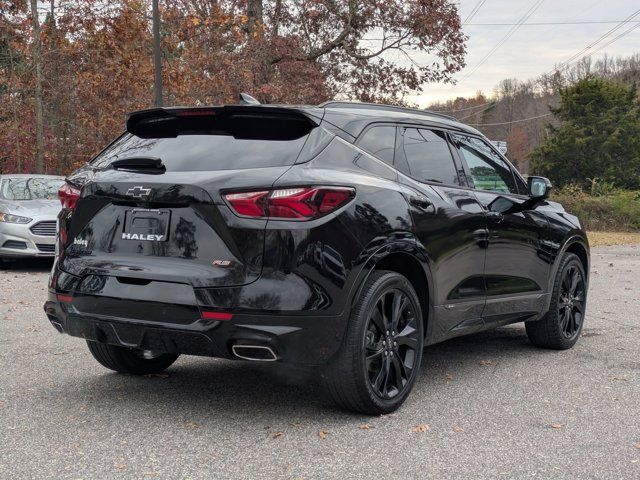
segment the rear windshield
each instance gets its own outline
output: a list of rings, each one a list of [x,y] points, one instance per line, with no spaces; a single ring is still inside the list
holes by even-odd
[[[57,194],[58,190],[64,183],[63,179],[42,178],[34,177],[28,178],[20,177],[18,178],[10,178],[2,179],[0,186],[0,197],[13,201],[47,199],[58,199]]]
[[[135,126],[133,133],[127,132],[98,155],[91,164],[102,169],[117,160],[142,157],[160,159],[168,171],[197,171],[243,169],[293,165],[305,143],[311,128],[297,120],[274,118],[252,118],[235,116],[222,119],[210,118],[177,119],[172,118],[150,121]]]
[[[290,165],[294,163],[306,140],[306,136],[293,140],[245,140],[223,135],[180,135],[174,138],[141,138],[127,132],[95,158],[91,163],[97,167],[105,167],[114,161],[127,158],[144,157],[160,158],[168,171],[196,171],[242,169]]]

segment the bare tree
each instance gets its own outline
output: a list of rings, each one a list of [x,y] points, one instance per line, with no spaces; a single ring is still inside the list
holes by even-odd
[[[42,90],[42,60],[41,56],[42,46],[40,32],[40,23],[38,13],[38,4],[37,0],[31,0],[30,4],[32,21],[33,35],[33,58],[35,70],[35,100],[36,144],[35,157],[36,155],[36,173],[44,173],[44,152],[43,113]]]

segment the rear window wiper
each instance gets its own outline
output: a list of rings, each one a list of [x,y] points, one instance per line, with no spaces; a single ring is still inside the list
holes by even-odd
[[[167,169],[160,158],[152,157],[127,157],[129,158],[124,158],[113,161],[110,165],[113,169],[118,170],[133,171],[143,173],[149,173],[153,174],[164,173]]]

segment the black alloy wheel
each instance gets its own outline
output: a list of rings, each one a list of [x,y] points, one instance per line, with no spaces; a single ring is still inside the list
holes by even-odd
[[[370,385],[374,392],[383,399],[391,399],[401,393],[406,387],[411,377],[418,356],[416,350],[419,344],[418,335],[417,319],[408,296],[402,291],[394,288],[386,291],[380,296],[369,317],[364,338],[364,347],[366,351],[365,366]]]
[[[573,339],[581,329],[585,311],[585,284],[583,275],[575,264],[566,269],[561,284],[560,300],[558,303],[558,312],[560,319],[560,328],[566,339]]]
[[[348,326],[341,349],[323,372],[323,384],[327,394],[334,403],[343,408],[367,414],[380,414],[389,413],[400,407],[409,394],[418,376],[424,341],[424,325],[420,301],[412,285],[407,278],[396,272],[380,270],[371,273],[365,282],[351,312]]]
[[[587,296],[587,279],[582,262],[575,254],[565,253],[561,260],[555,277],[549,311],[538,320],[525,322],[527,335],[533,344],[542,348],[563,349],[571,348],[578,340],[584,324]]]

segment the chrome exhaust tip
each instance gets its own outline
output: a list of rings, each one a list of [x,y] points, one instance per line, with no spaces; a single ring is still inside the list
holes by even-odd
[[[253,361],[260,361],[267,362],[276,361],[278,358],[274,351],[269,346],[251,345],[239,345],[237,344],[232,346],[232,351],[235,356],[241,359]]]

